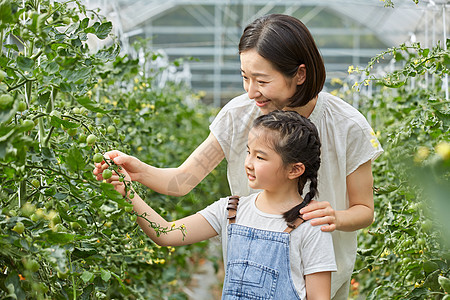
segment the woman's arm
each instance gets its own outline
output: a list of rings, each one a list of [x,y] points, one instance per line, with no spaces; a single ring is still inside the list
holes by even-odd
[[[138,159],[115,150],[105,153],[105,157],[113,159],[116,164],[122,166],[130,176],[131,180],[140,182],[158,193],[176,196],[182,196],[187,194],[199,183],[222,161],[225,156],[219,143],[214,135],[210,133],[207,139],[200,145],[194,151],[186,160],[182,165],[176,168],[157,168],[142,162]],[[108,167],[105,163],[96,165],[94,172],[98,180],[102,180],[101,174],[104,169]]]
[[[332,231],[336,230],[347,231],[354,231],[368,226],[373,222],[374,212],[373,189],[373,178],[372,173],[371,162],[370,160],[359,166],[354,172],[347,176],[346,180],[349,199],[349,209],[337,211],[333,209],[329,203],[325,201],[314,201],[300,211],[306,221],[311,219],[311,224],[315,226],[322,225],[322,231]]]
[[[132,200],[133,208],[138,215],[145,215],[145,219],[141,217],[137,217],[137,222],[144,232],[156,243],[161,246],[178,246],[191,244],[208,239],[218,234],[202,215],[198,213],[173,222],[168,222],[157,213],[136,194]],[[176,229],[167,233],[162,233],[158,236],[155,230],[149,224],[148,220],[163,228],[169,229],[182,227],[184,231],[184,237],[181,230]]]
[[[330,300],[331,295],[331,272],[320,272],[306,275],[305,274],[306,294],[306,298],[309,300]]]

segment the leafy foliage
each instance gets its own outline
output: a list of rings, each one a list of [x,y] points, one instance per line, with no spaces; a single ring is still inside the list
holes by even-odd
[[[448,197],[450,193],[450,143],[449,124],[450,103],[445,98],[445,87],[450,65],[450,52],[439,45],[431,49],[424,49],[418,44],[410,46],[402,45],[388,50],[373,59],[365,69],[350,68],[348,72],[359,71],[366,75],[366,79],[353,85],[362,89],[370,82],[376,82],[378,89],[373,96],[360,99],[364,104],[359,107],[366,113],[374,128],[379,129],[378,136],[386,152],[374,163],[375,199],[375,209],[376,215],[374,224],[359,235],[359,245],[357,266],[352,283],[352,293],[354,297],[361,293],[369,299],[441,299],[449,292],[445,284],[450,275],[449,266],[449,254],[450,238],[448,234],[449,221],[447,215],[450,208]],[[372,68],[380,59],[393,59],[403,67],[381,77],[372,74]]]
[[[136,59],[119,55],[119,47],[111,35],[112,24],[95,12],[87,10],[80,2],[28,1],[1,0],[0,5],[0,33],[1,37],[0,80],[0,298],[75,299],[102,298],[114,299],[157,298],[184,299],[184,295],[179,292],[179,283],[187,279],[187,258],[202,250],[203,245],[183,248],[174,253],[174,248],[161,248],[150,241],[135,222],[137,216],[130,212],[130,204],[109,184],[97,181],[92,172],[94,155],[113,149],[118,149],[137,156],[147,162],[164,166],[176,166],[206,137],[210,117],[216,112],[198,103],[188,89],[180,85],[172,84],[161,89],[155,84],[160,70],[145,71]],[[135,188],[152,201],[152,206],[169,219],[183,216],[210,203],[220,194],[226,194],[226,182],[220,170],[207,178],[190,196],[176,199]],[[108,46],[95,52],[89,50],[88,37],[102,39],[110,37],[113,42]],[[147,63],[151,64],[158,56],[146,50]]]

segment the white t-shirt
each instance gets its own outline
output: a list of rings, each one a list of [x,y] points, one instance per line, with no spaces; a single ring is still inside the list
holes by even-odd
[[[349,202],[346,181],[346,177],[367,161],[376,159],[383,151],[372,129],[362,114],[356,109],[341,99],[321,91],[314,109],[309,118],[317,127],[321,141],[321,165],[318,175],[318,201],[328,201],[335,210],[346,210],[349,206]],[[221,145],[228,163],[227,170],[227,175],[231,191],[233,195],[245,196],[256,192],[249,187],[244,165],[246,154],[247,136],[253,122],[261,113],[253,100],[249,99],[247,93],[233,99],[223,107],[210,126],[211,131]],[[357,247],[356,232],[335,231],[332,233],[338,271],[332,274],[332,296],[344,283],[350,279],[353,271]],[[308,192],[307,185],[303,192]]]
[[[294,285],[301,299],[305,299],[306,293],[304,275],[320,272],[337,270],[335,260],[331,234],[326,232],[322,232],[318,226],[312,226],[308,221],[303,223],[290,233],[290,258],[291,272]],[[259,229],[280,232],[284,231],[288,226],[282,215],[276,215],[265,213],[258,209],[255,203],[258,193],[249,196],[240,198],[236,218],[236,224],[242,225]],[[228,202],[228,198],[222,198],[199,212],[211,225],[218,234],[222,242],[223,254],[225,262],[227,253],[227,229],[228,221],[227,217],[228,213],[226,209]]]

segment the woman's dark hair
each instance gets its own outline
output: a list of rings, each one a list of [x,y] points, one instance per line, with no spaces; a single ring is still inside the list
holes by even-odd
[[[246,27],[240,39],[239,48],[239,54],[248,50],[255,49],[259,55],[271,62],[275,68],[287,77],[293,77],[297,72],[300,65],[304,64],[306,68],[306,79],[302,85],[297,86],[297,90],[293,97],[291,97],[289,107],[297,107],[306,105],[309,101],[316,97],[322,89],[325,81],[326,76],[325,67],[321,56],[313,38],[306,26],[299,20],[291,16],[280,14],[271,14],[258,18]]]
[[[321,145],[317,129],[313,123],[308,119],[293,111],[281,111],[277,110],[261,116],[256,119],[253,124],[253,128],[260,129],[270,130],[268,137],[274,150],[281,156],[283,162],[285,166],[295,163],[303,163],[305,170],[303,174],[299,177],[298,186],[299,195],[302,195],[305,184],[310,180],[309,191],[305,196],[303,202],[283,214],[286,222],[290,223],[299,217],[299,210],[307,205],[318,193],[317,187],[318,183],[318,172],[320,165],[320,149]]]

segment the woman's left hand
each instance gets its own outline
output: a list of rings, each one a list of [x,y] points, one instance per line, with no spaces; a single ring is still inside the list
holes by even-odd
[[[329,202],[325,201],[320,201],[312,200],[308,205],[300,210],[300,214],[303,214],[302,218],[306,221],[306,220],[310,220],[311,225],[315,226],[322,225],[321,230],[325,232],[331,232],[336,230],[336,212],[331,206]]]

